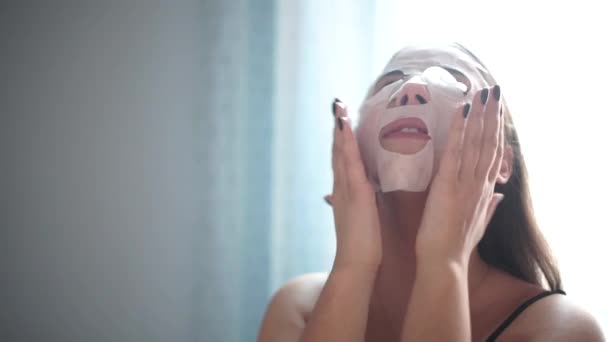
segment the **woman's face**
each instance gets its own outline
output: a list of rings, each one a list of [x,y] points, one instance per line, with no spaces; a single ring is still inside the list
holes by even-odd
[[[426,190],[437,169],[439,159],[445,147],[448,130],[453,113],[461,108],[465,102],[470,102],[475,92],[490,85],[485,81],[489,78],[487,70],[456,45],[441,47],[423,47],[417,46],[407,47],[397,52],[371,87],[369,93],[360,110],[360,121],[356,131],[364,163],[370,178],[380,191],[386,192],[398,190],[418,192]]]

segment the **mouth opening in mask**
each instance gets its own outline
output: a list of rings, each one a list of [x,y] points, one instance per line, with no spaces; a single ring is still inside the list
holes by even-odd
[[[403,117],[395,120],[387,124],[380,130],[378,138],[381,147],[385,150],[405,155],[414,154],[422,150],[431,139],[428,128],[424,121],[415,117]]]

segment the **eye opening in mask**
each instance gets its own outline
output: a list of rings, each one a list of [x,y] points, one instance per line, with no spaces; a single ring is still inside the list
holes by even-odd
[[[442,65],[441,68],[442,68],[449,72],[456,80],[457,81],[465,85],[466,87],[465,95],[468,94],[471,88],[471,82],[469,78],[466,75],[459,71],[455,69],[445,66]]]
[[[402,71],[397,69],[389,72],[380,77],[375,84],[373,88],[372,96],[378,93],[382,89],[387,86],[397,81],[402,80],[406,80],[410,75],[406,74]],[[466,75],[459,71],[450,67],[442,65],[440,67],[444,69],[448,72],[459,82],[465,85],[466,87],[465,95],[468,94],[471,88],[471,81]]]
[[[400,70],[393,70],[381,76],[375,84],[373,88],[372,96],[380,91],[383,88],[397,81],[407,79],[409,75],[404,73]]]

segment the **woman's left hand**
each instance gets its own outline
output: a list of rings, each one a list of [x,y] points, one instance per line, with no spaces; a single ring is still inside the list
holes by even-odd
[[[500,107],[500,88],[496,86],[490,89],[484,88],[473,97],[472,105],[466,104],[460,112],[455,114],[451,126],[446,147],[441,159],[438,172],[431,185],[416,242],[416,259],[430,260],[456,261],[466,267],[472,251],[481,239],[494,212],[503,195],[493,192],[502,159],[504,147],[503,128],[503,118]]]

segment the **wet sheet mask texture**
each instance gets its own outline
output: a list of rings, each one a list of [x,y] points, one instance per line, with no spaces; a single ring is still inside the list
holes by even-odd
[[[471,61],[467,63],[449,55],[434,59],[429,56],[418,59],[413,58],[411,53],[405,55],[398,53],[389,63],[382,74],[395,70],[400,70],[409,77],[404,80],[400,80],[386,86],[376,93],[368,97],[361,106],[359,123],[356,132],[362,158],[367,174],[377,191],[388,192],[399,190],[413,192],[425,191],[429,185],[438,168],[440,159],[446,144],[448,132],[451,124],[451,119],[456,111],[461,111],[465,101],[470,101],[471,91],[466,95],[466,85],[457,81],[453,75],[444,68],[436,65],[449,65],[450,69],[458,70],[473,82],[482,78],[481,73],[486,71]],[[401,118],[418,118],[425,123],[430,138],[422,149],[415,153],[407,155],[387,150],[380,145],[380,130],[390,123]],[[414,103],[399,105],[399,98],[389,107],[389,103],[397,96],[402,96],[403,87],[410,83],[416,83],[426,86],[426,103]]]

